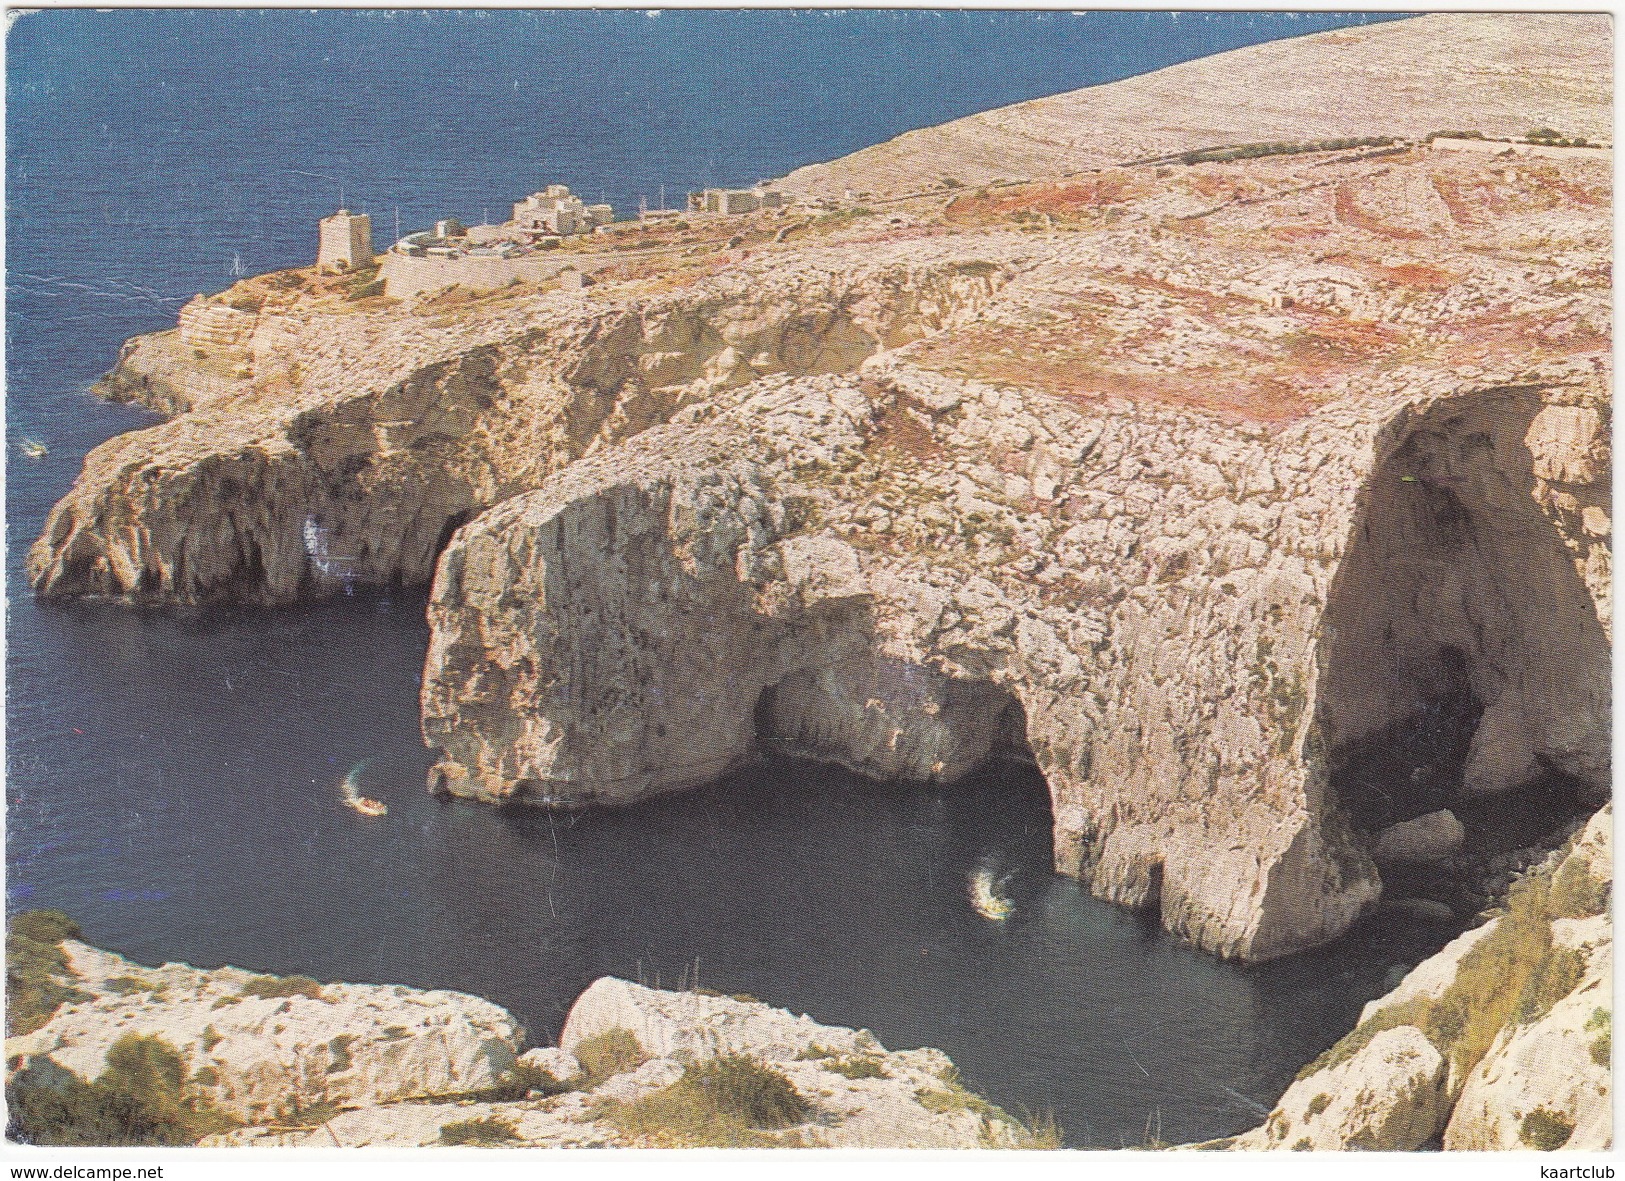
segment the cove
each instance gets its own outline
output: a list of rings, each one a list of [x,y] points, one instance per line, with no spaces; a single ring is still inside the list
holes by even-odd
[[[671,987],[698,974],[700,986],[750,994],[821,1020],[869,1027],[887,1046],[938,1045],[976,1087],[1013,1111],[1053,1109],[1072,1145],[1140,1145],[1148,1133],[1179,1143],[1250,1127],[1298,1069],[1353,1024],[1361,1005],[1443,940],[1439,929],[1383,914],[1329,948],[1252,968],[1214,960],[1052,873],[1049,803],[1040,777],[1015,763],[991,763],[957,785],[931,789],[875,783],[836,769],[789,761],[763,762],[709,787],[624,808],[567,813],[440,800],[422,790],[427,762],[415,725],[417,671],[426,639],[420,598],[357,598],[314,608],[272,612],[140,612],[96,603],[45,609],[17,604],[59,668],[96,666],[75,698],[13,703],[9,906],[63,908],[84,923],[87,939],[147,963],[167,960],[470,991],[510,1008],[539,1042],[555,1036],[567,1006],[592,979],[607,973]],[[978,917],[967,902],[967,877],[985,863],[1008,875],[1016,912],[1002,925]],[[358,763],[360,789],[390,805],[388,817],[369,821],[342,806],[339,780]]]

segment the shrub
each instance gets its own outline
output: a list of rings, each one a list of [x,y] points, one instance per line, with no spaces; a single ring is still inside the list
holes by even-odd
[[[37,910],[16,914],[8,925],[8,935],[38,943],[55,945],[66,939],[79,939],[83,933],[78,924],[63,912],[54,910]]]
[[[1589,858],[1575,853],[1565,860],[1552,880],[1546,911],[1552,918],[1582,918],[1598,915],[1607,908],[1609,900],[1609,884],[1592,876]]]
[[[489,1147],[513,1141],[518,1138],[515,1123],[498,1116],[492,1115],[485,1117],[452,1122],[442,1126],[440,1136],[441,1144],[483,1147]]]
[[[351,1069],[354,1063],[349,1049],[357,1039],[355,1035],[346,1033],[335,1036],[328,1044],[331,1060],[326,1068],[326,1074],[340,1073]]]
[[[203,1100],[184,1094],[185,1071],[177,1051],[161,1038],[128,1034],[118,1039],[108,1051],[106,1068],[94,1082],[88,1084],[59,1068],[54,1072],[31,1067],[19,1073],[6,1091],[11,1120],[7,1136],[24,1143],[57,1146],[185,1145],[235,1125],[233,1121]]]
[[[864,1079],[881,1079],[891,1077],[880,1061],[874,1058],[851,1057],[828,1062],[824,1068],[853,1080]]]
[[[1555,1151],[1562,1148],[1572,1136],[1575,1126],[1566,1116],[1542,1106],[1525,1116],[1520,1126],[1519,1135],[1520,1141],[1527,1146],[1538,1151]]]
[[[725,1055],[688,1067],[682,1080],[719,1110],[739,1116],[750,1126],[756,1128],[780,1128],[801,1122],[808,1109],[808,1104],[781,1073],[751,1058],[740,1055]]]
[[[10,1035],[24,1034],[42,1028],[62,1004],[91,998],[60,978],[69,973],[67,956],[60,945],[63,939],[80,937],[80,927],[64,914],[53,910],[23,912],[11,918],[6,935],[7,1029]]]
[[[266,998],[304,996],[313,999],[322,999],[322,987],[317,981],[309,977],[300,975],[281,977],[262,975],[251,979],[242,986],[242,995]]]
[[[1306,1119],[1311,1119],[1323,1113],[1330,1106],[1331,1096],[1326,1093],[1319,1093],[1312,1097],[1306,1108]]]
[[[1591,1060],[1598,1065],[1607,1067],[1611,1060],[1611,1010],[1597,1008],[1584,1026],[1586,1030],[1599,1033],[1597,1038],[1591,1042],[1589,1049]]]
[[[588,1089],[614,1075],[635,1069],[649,1058],[634,1033],[629,1030],[617,1027],[585,1039],[576,1046],[574,1054],[582,1068]]]

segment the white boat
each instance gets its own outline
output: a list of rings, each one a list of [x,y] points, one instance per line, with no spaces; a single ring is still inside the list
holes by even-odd
[[[16,445],[19,451],[28,458],[42,458],[48,453],[47,445],[39,439],[28,437],[23,437],[18,440]]]
[[[969,880],[969,895],[972,907],[981,916],[993,921],[1004,921],[1012,914],[1015,908],[1013,901],[998,892],[1008,879],[995,879],[994,869],[983,865],[973,872]]]
[[[359,775],[366,765],[365,760],[351,769],[340,784],[345,805],[360,814],[369,817],[380,817],[387,814],[387,806],[382,802],[373,798],[360,795],[357,786]]]

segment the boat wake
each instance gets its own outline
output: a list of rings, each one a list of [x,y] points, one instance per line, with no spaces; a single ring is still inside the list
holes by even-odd
[[[995,862],[990,858],[984,860],[969,876],[968,893],[972,907],[979,915],[990,920],[1001,922],[1009,918],[1016,908],[1014,902],[1002,892],[1014,875],[1010,873],[999,876]]]

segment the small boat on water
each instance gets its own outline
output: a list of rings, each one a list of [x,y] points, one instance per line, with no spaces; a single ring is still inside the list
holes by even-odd
[[[23,437],[17,441],[18,450],[24,455],[30,458],[40,458],[45,456],[48,452],[46,444],[37,438]]]
[[[360,814],[369,817],[380,817],[387,814],[387,807],[383,802],[360,794],[357,786],[360,774],[366,765],[365,760],[351,769],[340,784],[345,805]]]
[[[380,801],[368,797],[358,796],[351,798],[347,798],[345,802],[353,810],[365,816],[373,817],[384,816],[387,812],[387,806]]]
[[[998,892],[1007,879],[996,879],[992,867],[983,866],[974,871],[969,880],[969,894],[972,907],[982,917],[995,921],[1003,921],[1011,915],[1016,907],[1012,901]]]

